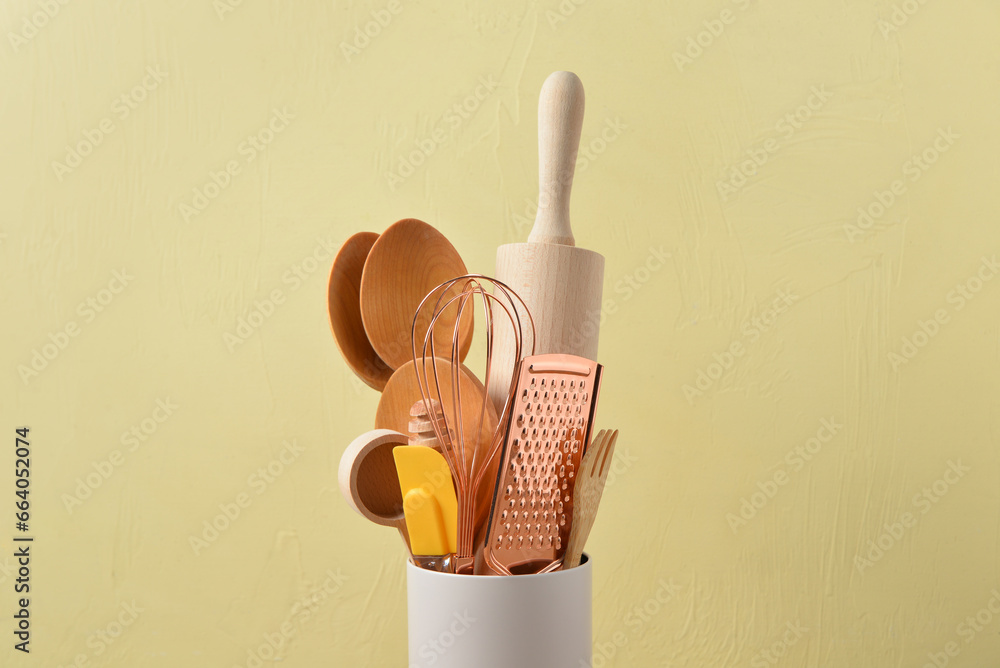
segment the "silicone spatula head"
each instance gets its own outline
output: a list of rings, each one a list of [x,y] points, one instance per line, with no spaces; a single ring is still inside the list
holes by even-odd
[[[406,501],[414,490],[419,490],[421,495],[412,497],[411,503],[416,504],[418,499],[424,496],[433,498],[441,515],[447,551],[439,553],[432,552],[423,554],[443,554],[454,553],[457,549],[457,499],[451,472],[445,459],[439,452],[429,447],[417,445],[401,445],[393,448],[393,456],[396,466],[401,492],[404,499],[404,515],[406,511]],[[412,530],[410,526],[410,516],[406,514],[407,526],[411,533],[411,546],[413,554],[420,554],[412,544]]]
[[[427,492],[425,488],[419,487],[410,490],[404,497],[403,506],[408,531],[411,537],[411,550],[414,555],[444,555],[454,551],[449,546],[443,513],[434,496]]]

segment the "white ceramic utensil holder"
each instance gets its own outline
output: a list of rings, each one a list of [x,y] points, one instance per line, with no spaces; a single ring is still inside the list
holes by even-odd
[[[509,668],[513,667],[590,668],[592,656],[592,568],[588,557],[584,554],[583,563],[576,568],[539,575],[491,576],[453,575],[422,569],[407,561],[409,668]]]

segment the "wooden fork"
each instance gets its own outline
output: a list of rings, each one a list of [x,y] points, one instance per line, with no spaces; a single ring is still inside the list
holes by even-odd
[[[605,485],[619,431],[601,430],[595,437],[582,458],[574,486],[572,523],[563,562],[563,569],[574,568],[580,564],[584,547],[594,522]]]

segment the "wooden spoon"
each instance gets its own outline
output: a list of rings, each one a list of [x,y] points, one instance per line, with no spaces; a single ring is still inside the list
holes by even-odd
[[[618,434],[617,430],[611,433],[603,430],[597,434],[580,463],[573,493],[573,517],[563,562],[563,570],[579,566],[585,544],[594,523],[611,463]]]
[[[338,477],[341,493],[353,509],[366,518],[379,525],[396,527],[409,548],[410,543],[405,521],[400,484],[392,452],[394,447],[407,444],[407,435],[387,429],[377,429],[358,436],[346,449],[339,464]]]
[[[455,248],[441,233],[428,224],[416,219],[404,219],[393,224],[375,241],[364,264],[360,292],[360,307],[364,328],[375,352],[392,368],[398,369],[412,359],[411,329],[417,308],[426,295],[445,281],[468,273],[464,263]],[[434,354],[449,358],[457,312],[454,303],[439,320],[435,328],[436,344]],[[464,360],[471,345],[473,326],[472,307],[464,311],[460,328],[460,360]],[[415,333],[419,355],[435,305],[431,304],[422,310]],[[462,286],[455,284],[451,289],[451,295],[458,294]]]
[[[374,350],[365,331],[361,314],[360,295],[362,275],[366,260],[379,235],[371,232],[360,232],[349,238],[340,249],[332,265],[328,286],[328,313],[334,337],[342,356],[357,376],[373,389],[382,390],[393,371]]]
[[[395,371],[384,389],[376,410],[375,428],[407,433],[412,416],[411,409],[422,397],[413,361],[409,360]],[[462,403],[461,421],[467,453],[471,458],[471,447],[478,442],[486,448],[497,426],[498,418],[491,402],[486,401],[486,411],[481,429],[479,425],[480,411],[485,393],[485,387],[472,371],[462,364],[459,387]],[[457,431],[459,422],[456,418],[454,403],[452,399],[452,366],[448,360],[437,357],[436,361],[440,386],[440,397],[434,396],[434,400],[443,399],[439,409],[443,412],[449,426],[453,432]],[[433,396],[438,394],[434,387],[433,374],[428,360],[427,374]]]
[[[480,428],[480,412],[486,392],[485,387],[472,371],[462,364],[459,387],[462,401],[461,423],[463,427],[466,472],[474,476],[485,465],[483,461],[499,421],[491,401],[485,400],[486,411]],[[390,429],[399,432],[407,432],[414,417],[410,411],[422,397],[413,361],[411,360],[396,370],[385,387],[376,410],[375,428]],[[432,400],[441,401],[439,408],[443,413],[457,443],[459,425],[452,396],[451,362],[442,358],[436,358],[440,388],[440,397],[433,385],[433,373],[428,359],[427,378],[431,384]],[[489,464],[489,468],[482,475],[476,497],[476,526],[484,526],[487,522],[492,501],[500,458],[498,453]],[[440,450],[440,443],[426,434],[411,432],[411,444],[420,443]],[[479,450],[475,471],[471,471],[473,452],[478,446]],[[456,474],[456,488],[461,492]],[[451,453],[452,459],[457,459],[456,453]]]

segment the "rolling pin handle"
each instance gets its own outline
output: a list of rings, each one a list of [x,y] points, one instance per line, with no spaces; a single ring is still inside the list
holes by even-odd
[[[543,84],[539,101],[539,192],[538,209],[534,225],[528,237],[528,243],[542,243],[575,246],[575,240],[571,228],[569,212],[569,203],[580,140],[585,103],[584,89],[581,80],[572,72],[559,71],[550,75]]]

